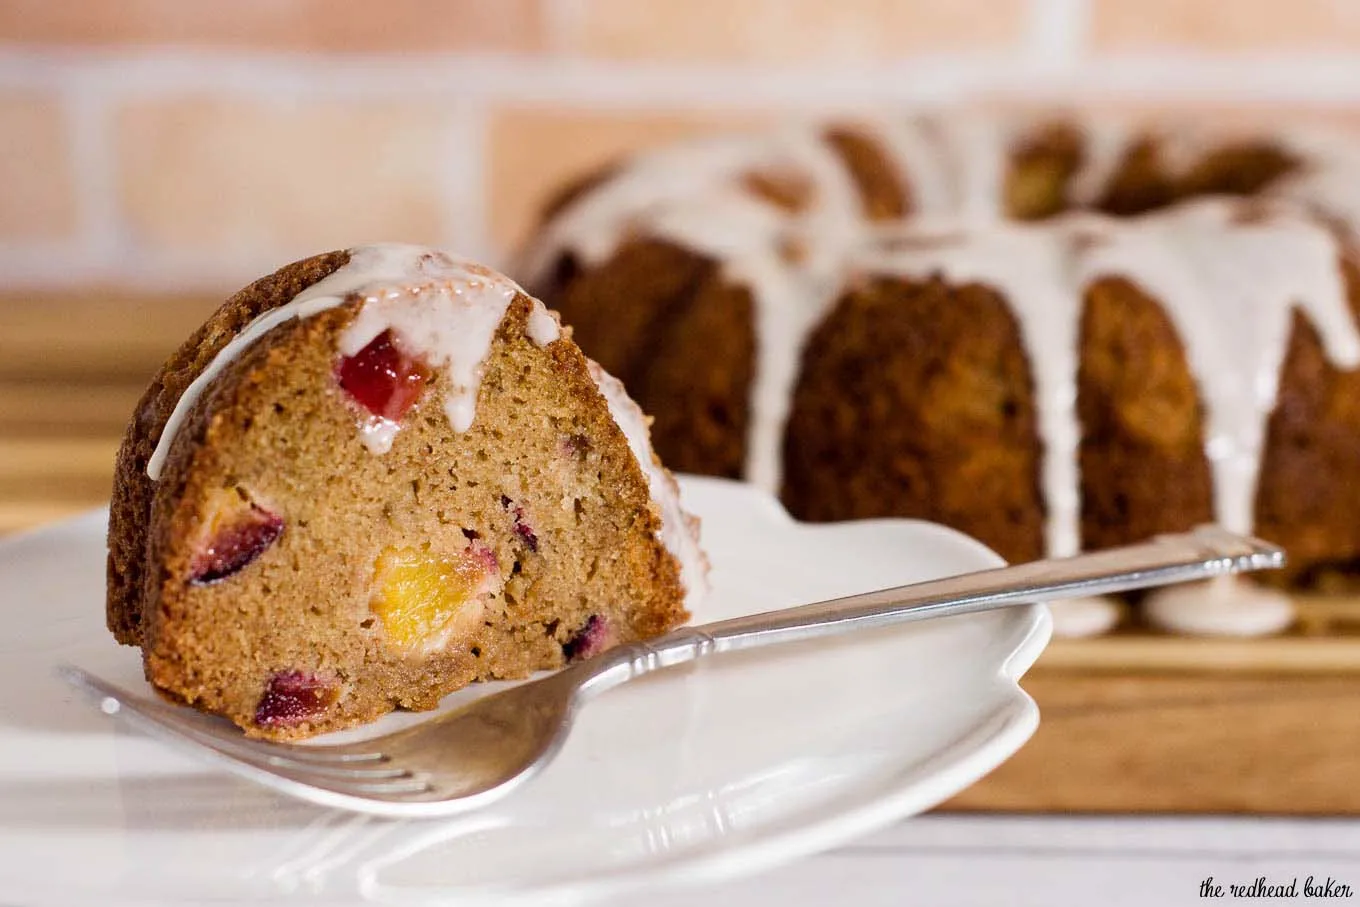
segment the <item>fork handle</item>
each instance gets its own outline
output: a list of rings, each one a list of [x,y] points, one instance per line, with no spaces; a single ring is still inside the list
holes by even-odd
[[[601,657],[595,674],[601,686],[710,654],[820,638],[843,633],[1059,599],[1120,592],[1284,566],[1285,554],[1278,546],[1207,524],[1190,532],[1160,536],[1146,542],[1063,558],[1038,561],[908,585],[680,629],[649,641],[622,646]]]

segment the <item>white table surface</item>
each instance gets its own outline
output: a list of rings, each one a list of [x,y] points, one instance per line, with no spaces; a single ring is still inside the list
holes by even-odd
[[[1252,818],[1183,818],[951,815],[920,817],[895,826],[854,844],[740,881],[639,897],[636,893],[620,903],[645,903],[647,907],[944,907],[1037,907],[1268,903],[1360,903],[1360,820]],[[1296,880],[1301,893],[1294,899],[1243,898],[1230,895],[1228,883],[1249,884],[1262,875],[1275,884]],[[1304,898],[1302,888],[1309,875],[1318,883],[1329,877],[1352,888],[1350,898]],[[1200,886],[1209,876],[1224,889],[1222,898],[1200,898]],[[0,907],[12,907],[1,892]]]
[[[942,815],[913,819],[846,847],[738,882],[649,898],[649,907],[694,907],[699,896],[703,907],[813,907],[817,905],[962,907],[1096,905],[1275,903],[1360,903],[1360,820],[1192,817],[1113,817]],[[1297,876],[1299,896],[1294,899],[1232,897],[1227,883],[1249,884],[1259,877],[1286,884]],[[1303,885],[1310,874],[1319,883],[1328,877],[1351,886],[1352,897],[1331,900],[1303,897]],[[1200,884],[1209,876],[1223,886],[1223,897],[1200,899]]]

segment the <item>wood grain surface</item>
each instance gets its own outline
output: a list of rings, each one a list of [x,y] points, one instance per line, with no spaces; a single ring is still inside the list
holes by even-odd
[[[975,810],[1117,812],[1215,812],[1311,815],[1360,815],[1360,683],[1354,674],[1300,676],[1240,673],[1120,673],[1112,667],[1094,675],[1041,666],[1023,684],[1041,707],[1041,726],[1032,740],[1011,760],[948,804],[949,808]]]
[[[1302,603],[1306,618],[1300,632],[1269,640],[1207,640],[1123,633],[1101,639],[1054,642],[1024,683],[1043,713],[1039,732],[1017,756],[947,805],[959,810],[1239,812],[1360,815],[1360,602],[1322,599]],[[0,533],[28,528],[107,503],[114,454],[123,428],[152,371],[218,304],[214,298],[112,294],[0,294]]]

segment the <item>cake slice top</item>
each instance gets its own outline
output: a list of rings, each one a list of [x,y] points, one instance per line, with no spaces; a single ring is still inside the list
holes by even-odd
[[[285,304],[260,313],[214,356],[178,400],[146,469],[149,477],[157,480],[173,435],[202,393],[228,364],[272,329],[292,319],[310,317],[356,298],[364,301],[359,315],[342,336],[340,353],[353,357],[386,330],[393,330],[408,348],[451,372],[455,390],[445,399],[445,411],[456,431],[465,431],[474,419],[479,368],[509,304],[521,290],[513,281],[486,267],[433,249],[407,244],[375,244],[348,250],[348,262],[312,285]],[[541,346],[558,339],[561,327],[555,317],[534,299],[529,331],[532,339]],[[366,432],[364,441],[378,454],[390,446],[390,430]]]
[[[145,474],[157,482],[176,437],[192,410],[223,370],[270,331],[294,319],[305,319],[350,302],[359,302],[358,312],[341,334],[338,350],[347,364],[363,356],[371,360],[352,375],[339,374],[340,382],[352,381],[351,393],[368,411],[356,427],[367,449],[378,457],[388,451],[398,430],[403,382],[421,380],[411,369],[429,366],[447,374],[442,409],[454,431],[461,434],[474,423],[483,364],[511,301],[522,294],[531,304],[526,334],[533,343],[543,347],[564,336],[557,315],[529,296],[512,280],[485,266],[431,248],[404,244],[373,244],[347,250],[348,261],[283,304],[260,312],[213,355],[176,401],[147,460]],[[647,420],[619,383],[591,361],[589,371],[646,477],[660,520],[658,539],[678,563],[688,606],[706,591],[707,561],[699,547],[697,521],[680,506],[678,485],[657,459],[650,444]],[[395,337],[401,353],[382,350],[384,337]]]

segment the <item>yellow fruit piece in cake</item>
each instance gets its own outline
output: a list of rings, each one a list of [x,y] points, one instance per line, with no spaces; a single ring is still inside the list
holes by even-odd
[[[461,553],[452,556],[411,547],[384,549],[375,562],[375,593],[369,607],[380,620],[388,638],[398,648],[418,652],[428,652],[444,647],[453,637],[472,633],[481,621],[485,597],[494,590],[498,579],[494,552],[475,544]]]

